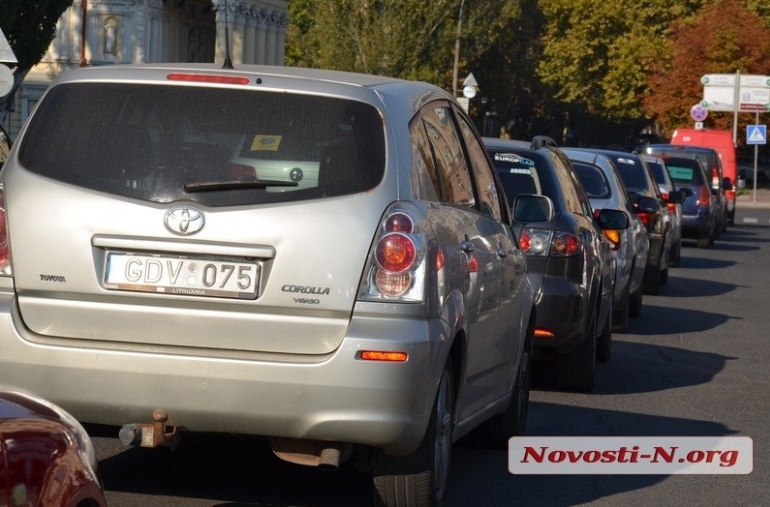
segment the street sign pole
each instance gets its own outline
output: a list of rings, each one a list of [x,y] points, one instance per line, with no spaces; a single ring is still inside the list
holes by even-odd
[[[767,125],[759,125],[759,111],[755,111],[755,125],[749,125],[746,132],[747,136],[746,140],[749,145],[753,144],[755,148],[754,155],[754,172],[753,195],[753,201],[756,202],[757,181],[758,163],[758,145],[767,143]]]
[[[754,148],[754,164],[753,171],[754,169],[753,180],[753,186],[752,199],[755,204],[756,200],[757,187],[758,165],[758,151],[759,145],[755,143]],[[759,115],[758,110],[755,115],[755,124],[758,125],[759,123]]]

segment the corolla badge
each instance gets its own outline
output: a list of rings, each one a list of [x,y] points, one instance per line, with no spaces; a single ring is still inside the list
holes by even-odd
[[[168,230],[175,234],[185,236],[191,235],[200,231],[204,225],[204,217],[202,212],[196,208],[186,207],[178,207],[170,210],[166,213],[164,221]]]

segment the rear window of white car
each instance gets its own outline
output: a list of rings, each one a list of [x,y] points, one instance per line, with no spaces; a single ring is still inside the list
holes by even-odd
[[[160,203],[184,199],[208,205],[236,205],[303,200],[351,194],[374,188],[383,177],[385,158],[383,123],[375,107],[358,101],[302,94],[189,86],[107,83],[71,83],[53,87],[39,105],[22,141],[19,158],[22,165],[36,174],[95,190]]]

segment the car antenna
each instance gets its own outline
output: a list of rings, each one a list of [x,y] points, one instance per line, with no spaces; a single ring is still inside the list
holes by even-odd
[[[229,25],[227,11],[227,0],[224,0],[225,22],[225,59],[222,68],[225,69],[234,69],[231,59],[230,52]]]

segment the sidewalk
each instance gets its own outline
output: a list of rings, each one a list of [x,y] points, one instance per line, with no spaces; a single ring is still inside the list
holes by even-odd
[[[746,185],[748,186],[742,190],[742,194],[736,197],[736,208],[753,208],[770,209],[770,188],[764,187],[758,187],[756,191],[756,197],[754,194],[753,186]]]

